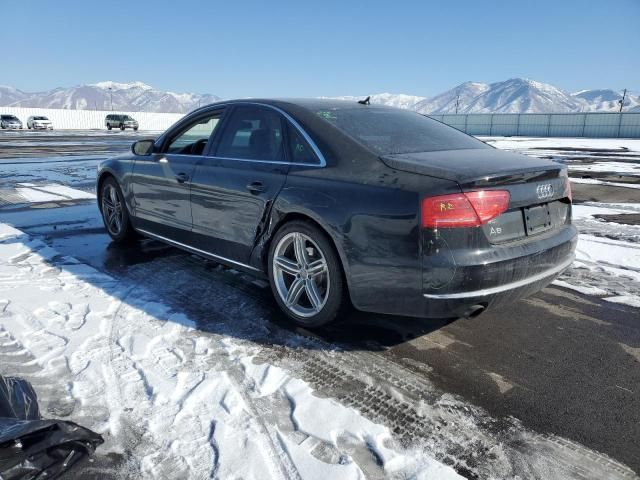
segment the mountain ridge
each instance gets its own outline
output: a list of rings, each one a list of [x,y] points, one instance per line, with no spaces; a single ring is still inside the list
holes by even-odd
[[[320,97],[355,101],[370,96],[372,104],[379,104],[414,110],[426,114],[475,113],[553,113],[591,111],[597,112],[618,111],[621,92],[610,89],[592,89],[569,93],[550,84],[523,78],[512,78],[504,81],[489,83],[469,81],[432,97],[403,94],[384,93],[356,96]],[[211,94],[179,93],[157,89],[143,82],[137,81],[125,83],[108,80],[91,84],[61,87],[39,92],[26,92],[11,86],[0,85],[0,107],[23,107],[127,111],[141,112],[186,113],[200,106],[219,101],[221,97]],[[638,111],[640,96],[632,92],[626,96],[624,111]]]

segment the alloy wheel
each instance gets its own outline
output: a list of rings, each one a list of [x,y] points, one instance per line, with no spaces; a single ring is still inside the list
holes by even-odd
[[[299,232],[293,232],[284,236],[278,243],[274,251],[272,262],[273,273],[276,289],[286,308],[296,315],[305,318],[311,317],[319,313],[327,302],[331,283],[327,261],[321,249],[309,236]]]
[[[106,226],[110,233],[114,236],[118,236],[122,230],[123,226],[123,216],[122,205],[116,189],[113,185],[109,184],[104,187],[102,198],[102,211]]]

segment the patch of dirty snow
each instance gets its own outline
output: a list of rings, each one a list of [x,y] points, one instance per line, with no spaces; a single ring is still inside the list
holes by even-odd
[[[571,183],[589,184],[593,184],[610,186],[617,187],[635,189],[640,189],[640,184],[628,183],[611,182],[602,180],[585,178],[577,178],[571,177]]]
[[[0,328],[42,369],[39,375],[56,380],[56,401],[72,406],[68,417],[104,435],[106,441],[98,453],[126,454],[132,460],[127,464],[128,474],[138,478],[233,478],[256,479],[289,478],[349,479],[365,477],[361,457],[349,452],[373,452],[385,477],[462,479],[455,471],[432,458],[426,451],[401,449],[388,428],[364,418],[359,412],[332,399],[317,396],[308,384],[279,367],[256,360],[250,348],[225,336],[197,331],[189,318],[159,302],[137,285],[119,282],[70,257],[62,257],[57,251],[9,226],[0,223]],[[321,455],[316,452],[334,449],[336,455]],[[264,412],[263,404],[283,406]],[[272,414],[281,419],[279,424],[271,420]]]

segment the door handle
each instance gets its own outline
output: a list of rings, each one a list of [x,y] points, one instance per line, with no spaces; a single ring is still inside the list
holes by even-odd
[[[246,184],[246,189],[250,192],[254,194],[260,193],[265,191],[265,186],[260,182],[253,182],[247,185]]]
[[[189,180],[189,176],[185,173],[180,173],[175,176],[176,180],[180,183],[184,183],[188,181]]]

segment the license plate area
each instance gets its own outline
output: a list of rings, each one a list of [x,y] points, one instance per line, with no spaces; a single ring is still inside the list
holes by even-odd
[[[551,213],[548,204],[544,204],[525,208],[524,209],[524,214],[526,231],[527,235],[534,235],[549,230],[553,228],[553,223]]]

